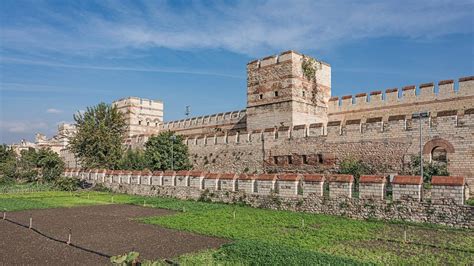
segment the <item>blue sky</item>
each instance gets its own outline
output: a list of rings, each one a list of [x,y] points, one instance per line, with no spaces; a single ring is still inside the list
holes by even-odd
[[[163,100],[165,104],[165,120],[183,119],[185,105],[191,105],[192,116],[243,109],[246,103],[246,62],[291,49],[299,51],[332,64],[332,94],[337,96],[474,75],[474,0],[444,1],[440,0],[424,1],[241,1],[35,1],[1,0],[0,7],[0,143],[16,142],[23,138],[33,140],[36,131],[54,135],[58,122],[72,122],[72,114],[89,106],[127,96],[135,96]]]

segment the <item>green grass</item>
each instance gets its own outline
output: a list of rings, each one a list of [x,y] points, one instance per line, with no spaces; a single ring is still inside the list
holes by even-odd
[[[44,184],[36,183],[26,183],[20,184],[13,182],[12,183],[8,183],[0,184],[0,194],[11,193],[11,194],[16,193],[36,192],[45,191],[49,191],[53,190],[53,184],[48,183]]]
[[[210,250],[182,256],[176,259],[183,265],[259,265],[264,264],[273,265],[342,264],[447,264],[465,265],[474,262],[474,232],[470,230],[458,230],[445,227],[402,223],[386,223],[378,221],[361,221],[333,216],[258,209],[242,206],[146,197],[98,192],[69,193],[65,192],[39,192],[29,193],[0,195],[0,209],[15,210],[62,207],[113,203],[145,205],[149,207],[162,208],[179,211],[174,215],[138,219],[142,222],[174,229],[230,239],[235,241],[217,250]],[[408,240],[405,244],[403,235],[406,230]]]

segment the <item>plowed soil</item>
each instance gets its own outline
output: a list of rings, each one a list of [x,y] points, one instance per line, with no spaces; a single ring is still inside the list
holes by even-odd
[[[215,238],[168,229],[153,225],[142,224],[132,219],[135,218],[151,216],[173,215],[172,211],[128,205],[103,205],[82,207],[12,212],[7,214],[7,220],[0,219],[0,265],[83,265],[108,264],[110,256],[121,254],[134,250],[140,253],[142,259],[155,259],[173,258],[183,254],[211,248],[216,248],[230,241],[223,239]],[[70,229],[72,233],[71,245],[66,245]],[[33,230],[28,228],[31,216],[33,221]]]

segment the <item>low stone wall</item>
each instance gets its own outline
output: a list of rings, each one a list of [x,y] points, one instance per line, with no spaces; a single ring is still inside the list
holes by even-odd
[[[400,221],[429,223],[464,228],[474,229],[474,207],[464,205],[448,204],[435,204],[427,202],[421,202],[414,200],[389,202],[384,200],[345,198],[333,198],[319,197],[314,194],[307,197],[298,196],[292,197],[280,197],[273,194],[269,195],[249,194],[242,191],[233,192],[229,191],[207,190],[201,190],[191,187],[169,187],[110,183],[103,184],[115,192],[147,196],[169,197],[186,200],[199,200],[226,203],[243,203],[252,207],[301,212],[335,215],[358,219],[400,220]]]

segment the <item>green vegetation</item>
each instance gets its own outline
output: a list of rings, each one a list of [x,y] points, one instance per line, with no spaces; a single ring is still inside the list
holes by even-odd
[[[466,204],[472,206],[474,206],[474,198],[471,198],[467,200]]]
[[[316,74],[317,70],[321,67],[319,62],[318,62],[314,59],[313,58],[304,56],[302,62],[301,67],[302,65],[303,73],[304,77],[310,81],[316,78]],[[319,67],[318,69],[317,63],[319,63]]]
[[[38,182],[24,183],[20,184],[15,182],[7,182],[9,183],[4,183],[0,184],[0,194],[10,193],[14,194],[15,193],[27,193],[45,191],[50,191],[54,190],[54,184],[50,183],[36,183]]]
[[[123,142],[125,135],[126,125],[124,116],[115,106],[103,103],[101,103],[95,106],[87,108],[86,112],[82,113],[78,112],[74,117],[77,129],[75,136],[70,140],[69,147],[72,152],[80,159],[82,165],[87,168],[96,168],[117,169],[119,162],[123,155]]]
[[[185,170],[190,169],[191,165],[189,160],[188,151],[188,147],[184,143],[182,136],[176,135],[172,132],[163,132],[156,136],[151,137],[146,143],[145,157],[147,161],[149,168],[153,170],[166,170],[170,169],[179,170]]]
[[[145,155],[143,150],[138,149],[134,150],[132,149],[128,149],[124,154],[122,158],[119,163],[118,168],[121,170],[142,170],[148,167],[145,159]]]
[[[9,183],[13,181],[16,176],[16,155],[14,151],[8,148],[8,146],[4,144],[0,145],[0,184],[5,183]]]
[[[124,140],[126,131],[126,125],[123,114],[114,106],[105,103],[101,103],[95,106],[87,108],[86,112],[74,114],[74,119],[76,123],[77,131],[75,135],[70,141],[69,148],[81,162],[82,166],[86,168],[97,168],[131,170],[142,170],[146,169],[157,170],[167,170],[172,168],[176,170],[182,170],[189,169],[191,166],[188,155],[188,148],[183,142],[183,137],[175,135],[173,132],[163,132],[156,136],[151,137],[145,144],[146,149],[145,152],[137,150],[125,150],[122,144]]]
[[[368,165],[361,160],[357,160],[350,158],[346,159],[345,159],[340,163],[339,168],[339,174],[348,174],[353,175],[357,182],[361,176],[363,175],[374,174],[375,171]]]
[[[143,205],[145,200],[148,207],[163,208],[178,211],[175,215],[139,219],[143,222],[163,226],[169,228],[230,239],[235,241],[217,250],[211,250],[179,257],[177,261],[184,265],[234,265],[238,262],[245,265],[257,265],[261,262],[270,265],[306,265],[309,260],[326,264],[450,264],[465,265],[474,261],[474,232],[470,230],[460,230],[437,226],[401,223],[385,223],[378,221],[361,221],[332,216],[257,209],[244,206],[200,202],[151,197],[145,197],[97,192],[39,192],[32,193],[0,195],[0,209],[17,210],[115,203]],[[407,231],[407,241],[402,237]]]
[[[5,145],[0,145],[0,184],[19,182],[38,182],[40,183],[51,182],[60,177],[64,169],[64,163],[56,153],[48,149],[41,149],[37,151],[33,149],[25,150],[21,152],[21,156],[17,158],[15,153]]]
[[[447,170],[446,164],[442,164],[433,162],[428,162],[424,161],[423,164],[423,179],[424,183],[431,183],[431,177],[434,176],[449,176],[449,172]],[[412,156],[408,172],[408,174],[415,175],[420,175],[420,165],[421,161],[420,156]]]

